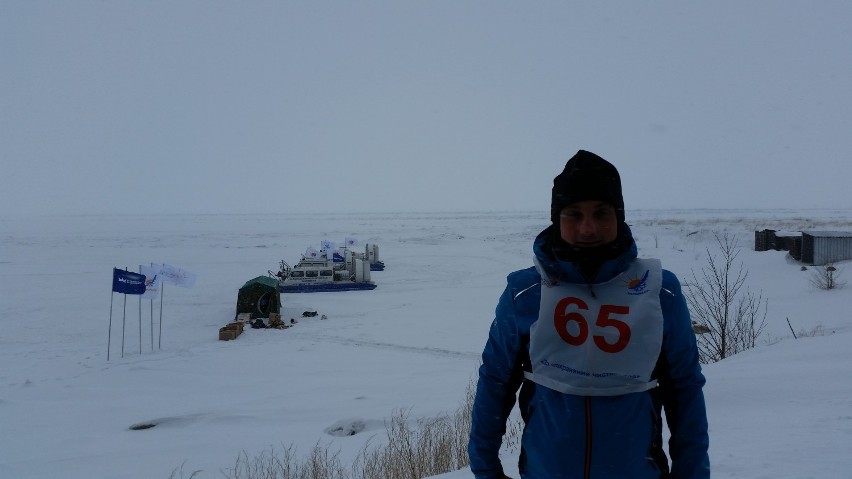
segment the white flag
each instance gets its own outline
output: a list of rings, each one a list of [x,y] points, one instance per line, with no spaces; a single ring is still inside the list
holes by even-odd
[[[165,264],[162,264],[159,273],[163,283],[172,284],[179,287],[190,288],[194,286],[196,279],[196,275],[194,274],[176,267]]]
[[[335,242],[327,240],[323,240],[321,244],[321,254],[320,256],[326,259],[333,258],[334,253],[337,247]]]
[[[352,237],[346,237],[345,240],[346,246],[352,248],[350,247],[354,247],[358,245],[358,241],[356,238]]]
[[[313,246],[309,246],[306,251],[305,256],[307,258],[309,258],[313,259],[318,258],[320,255],[319,251],[316,250]]]
[[[158,298],[159,294],[161,281],[159,272],[161,268],[153,266],[148,266],[140,265],[140,273],[146,276],[145,284],[146,288],[145,292],[140,296],[143,298],[152,300]]]

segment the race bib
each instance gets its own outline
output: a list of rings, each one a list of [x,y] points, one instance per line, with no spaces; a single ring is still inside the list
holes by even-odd
[[[568,394],[594,396],[612,396],[648,390],[656,386],[651,376],[662,347],[663,320],[659,296],[662,280],[661,261],[654,259],[636,259],[628,270],[608,282],[590,285],[584,284],[552,284],[543,275],[539,319],[531,326],[530,345],[531,372],[526,374],[527,378],[543,386]]]

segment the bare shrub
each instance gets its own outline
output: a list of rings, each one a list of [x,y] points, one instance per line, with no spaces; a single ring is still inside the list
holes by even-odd
[[[768,305],[761,293],[754,294],[744,286],[749,273],[742,263],[736,261],[739,251],[738,241],[735,236],[713,233],[720,251],[720,256],[714,256],[707,247],[707,264],[701,271],[700,277],[693,270],[692,277],[693,281],[687,284],[687,299],[694,323],[709,331],[697,336],[700,362],[705,363],[715,362],[737,353],[754,347],[757,339],[764,329]]]
[[[370,438],[359,453],[347,473],[341,464],[337,453],[331,453],[328,447],[317,443],[306,458],[299,458],[293,445],[277,451],[271,448],[253,457],[244,452],[239,454],[232,468],[221,472],[226,479],[420,479],[460,469],[468,465],[467,445],[470,432],[471,413],[475,390],[473,384],[469,384],[463,404],[452,414],[416,420],[409,419],[410,411],[404,410],[395,411],[386,424],[386,441],[379,443]]]
[[[170,474],[169,479],[184,479],[184,470],[185,462],[178,467],[174,469]],[[193,479],[203,471],[200,470],[196,470],[191,472],[188,479]]]
[[[346,479],[347,477],[338,458],[338,453],[331,453],[328,447],[317,443],[305,459],[300,459],[297,455],[295,447],[290,445],[277,452],[273,447],[251,458],[244,451],[238,455],[233,468],[222,471],[223,476],[230,479]]]
[[[840,271],[831,263],[825,264],[827,265],[816,267],[812,271],[810,279],[810,284],[817,289],[828,290],[839,288],[845,285],[845,281],[839,281]]]
[[[453,419],[453,439],[454,443],[452,449],[457,470],[470,464],[467,447],[471,430],[472,413],[475,396],[476,386],[476,382],[470,382],[466,388],[464,401],[460,407],[455,413]]]
[[[305,474],[302,475],[302,479],[347,479],[346,473],[339,460],[339,452],[331,453],[328,448],[317,443],[314,447],[309,455],[305,468]]]
[[[801,329],[797,336],[800,337],[808,337],[825,336],[825,329],[823,325],[819,324],[809,329]]]
[[[467,444],[470,432],[471,413],[474,395],[474,386],[469,383],[464,402],[454,414],[422,419],[412,422],[409,418],[409,411],[397,411],[386,424],[388,443],[381,447],[365,447],[357,458],[353,477],[365,479],[420,479],[460,469],[468,465]]]
[[[507,423],[506,432],[502,440],[503,448],[509,453],[515,453],[520,450],[523,431],[523,424],[522,419],[518,416],[511,417]]]

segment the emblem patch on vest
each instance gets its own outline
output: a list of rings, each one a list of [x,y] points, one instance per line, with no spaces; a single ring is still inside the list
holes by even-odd
[[[622,280],[627,286],[627,294],[632,295],[638,295],[645,294],[649,292],[647,285],[647,281],[649,276],[650,270],[646,270],[644,274],[641,278],[623,279]]]

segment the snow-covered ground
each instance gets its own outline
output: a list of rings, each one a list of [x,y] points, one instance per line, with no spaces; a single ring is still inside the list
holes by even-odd
[[[496,303],[508,272],[531,265],[531,240],[545,226],[547,211],[525,213],[507,212],[321,215],[213,215],[0,217],[0,478],[168,478],[174,469],[201,470],[200,478],[220,477],[242,451],[250,455],[292,444],[305,453],[318,443],[339,451],[344,462],[353,459],[368,439],[384,435],[384,422],[403,409],[412,420],[457,410],[475,374]],[[658,257],[685,282],[706,264],[706,248],[715,249],[712,231],[738,236],[741,260],[749,270],[748,287],[769,299],[768,325],[759,347],[705,367],[714,478],[848,478],[852,469],[852,286],[827,292],[809,285],[813,268],[804,271],[783,252],[753,252],[754,230],[852,229],[852,211],[808,210],[762,211],[627,211],[643,256]],[[248,330],[235,341],[218,341],[218,329],[233,318],[238,289],[248,280],[276,269],[279,259],[294,264],[307,247],[326,239],[341,243],[348,235],[378,245],[387,270],[371,274],[379,288],[371,291],[282,295],[286,313],[300,322],[288,330]],[[110,293],[112,267],[135,269],[150,262],[171,264],[198,274],[194,289],[165,287],[161,337],[159,304]],[[359,424],[363,431],[348,437],[330,435],[327,428]],[[515,476],[516,450],[506,450],[505,467]],[[840,280],[852,278],[850,262],[839,263]],[[305,309],[315,309],[329,319],[298,317]],[[469,470],[439,476],[448,479],[470,479]],[[138,423],[157,424],[148,430],[130,430]],[[808,333],[794,340],[787,319],[798,333]],[[111,334],[108,338],[111,299],[113,308]]]

